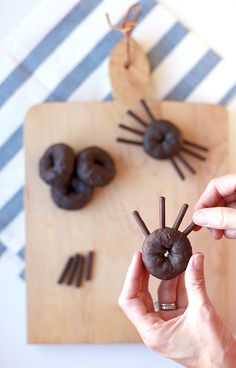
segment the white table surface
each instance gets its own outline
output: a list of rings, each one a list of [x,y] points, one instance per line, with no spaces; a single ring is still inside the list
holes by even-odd
[[[74,367],[120,367],[126,368],[133,366],[137,368],[150,367],[172,368],[180,366],[168,360],[163,358],[140,344],[85,345],[27,345],[26,340],[26,324],[25,283],[13,273],[9,272],[9,261],[0,258],[1,265],[0,270],[0,287],[1,293],[0,312],[0,344],[1,348],[0,363],[1,368],[23,367],[28,368]],[[236,12],[236,2],[231,0],[198,0],[160,0],[184,22],[208,42],[210,46],[223,56],[234,62],[236,57],[236,49],[228,46],[233,43],[236,32],[236,24],[234,19]],[[0,29],[0,43],[35,7],[40,4],[41,0],[0,0],[0,12],[1,16]],[[236,98],[229,104],[232,111],[236,111]],[[209,28],[209,19],[211,19],[211,25]],[[230,41],[224,42],[225,37]]]

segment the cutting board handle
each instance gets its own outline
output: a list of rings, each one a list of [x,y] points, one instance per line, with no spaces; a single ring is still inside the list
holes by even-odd
[[[134,103],[138,101],[142,98],[148,98],[149,94],[150,68],[149,62],[146,55],[142,49],[137,42],[136,42],[131,38],[129,39],[130,44],[131,62],[128,68],[125,66],[126,50],[127,45],[125,39],[118,43],[111,53],[109,71],[112,88],[113,97],[123,103],[130,104]]]

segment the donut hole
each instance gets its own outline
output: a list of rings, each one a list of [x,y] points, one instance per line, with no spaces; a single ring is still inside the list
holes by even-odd
[[[47,158],[47,167],[48,169],[53,168],[55,164],[55,160],[53,155],[51,154],[49,154]]]
[[[95,164],[99,166],[104,167],[105,165],[104,159],[103,161],[101,158],[95,158],[94,161]]]
[[[91,146],[81,151],[78,155],[76,161],[76,172],[78,177],[86,183],[94,187],[101,187],[109,184],[114,177],[116,171],[114,162],[112,158],[109,153],[104,150],[100,148],[95,146]]]
[[[158,144],[162,143],[165,139],[165,135],[160,129],[156,128],[154,130],[155,132],[155,136],[153,136],[153,143],[156,144],[154,143]]]
[[[164,254],[164,257],[167,258],[168,258],[168,257],[170,253],[167,249]]]
[[[69,194],[76,192],[75,191],[75,190],[71,183],[66,187],[66,193]]]

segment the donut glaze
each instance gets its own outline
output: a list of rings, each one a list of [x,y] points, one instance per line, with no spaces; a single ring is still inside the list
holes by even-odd
[[[169,121],[165,120],[159,120],[151,123],[146,129],[144,136],[143,144],[145,152],[151,156],[155,158],[162,159],[166,159],[172,157],[177,154],[180,150],[182,146],[183,140],[182,135],[180,131],[174,124]]]
[[[95,146],[91,146],[81,151],[78,155],[76,161],[76,172],[78,177],[86,183],[91,186],[97,187],[101,187],[106,185],[110,183],[114,177],[116,172],[114,162],[111,156],[104,150],[100,148]]]
[[[192,254],[192,248],[187,236],[179,231],[168,227],[156,230],[149,235],[148,235],[143,244],[142,251],[142,259],[145,266],[149,273],[150,273],[155,277],[159,279],[166,280],[172,279],[181,273],[186,269],[188,262]]]
[[[69,181],[71,177],[74,167],[75,158],[74,157],[74,153],[71,147],[63,143],[59,143],[53,145],[48,148],[40,160],[39,167],[40,176],[47,184],[55,186],[59,188],[64,187]]]
[[[63,209],[70,210],[75,210],[83,208],[89,202],[92,197],[93,192],[93,188],[76,177],[74,175],[66,187],[62,188],[57,187],[53,186],[51,188],[51,195],[53,200],[57,206]]]

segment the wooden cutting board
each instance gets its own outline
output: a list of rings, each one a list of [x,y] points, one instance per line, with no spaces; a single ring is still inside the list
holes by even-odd
[[[183,168],[186,177],[186,181],[181,181],[169,162],[155,160],[146,155],[140,147],[123,145],[116,143],[116,137],[120,136],[133,138],[128,132],[121,132],[117,124],[123,122],[135,127],[136,123],[126,115],[127,109],[131,108],[146,119],[144,112],[139,104],[127,105],[116,102],[90,103],[55,103],[39,105],[32,108],[26,119],[25,128],[26,179],[25,196],[26,220],[26,243],[28,318],[28,341],[32,343],[127,342],[138,342],[140,339],[134,328],[116,304],[132,254],[136,250],[141,248],[143,237],[131,215],[133,209],[138,209],[150,230],[154,230],[158,226],[157,209],[159,195],[166,196],[167,226],[172,225],[181,205],[188,202],[191,206],[181,226],[182,230],[190,223],[194,204],[210,179],[227,172],[228,123],[226,110],[220,106],[187,104],[176,102],[166,102],[148,101],[156,116],[171,120],[182,130],[185,138],[208,146],[207,161],[203,162],[189,156],[185,156],[197,171],[197,175],[193,175]],[[110,152],[116,163],[117,175],[114,181],[107,187],[96,190],[93,200],[84,209],[73,212],[62,210],[56,207],[50,197],[50,188],[39,178],[38,169],[39,159],[49,146],[58,142],[64,142],[72,146],[76,152],[90,145],[98,145]],[[206,256],[206,266],[207,284],[211,298],[221,316],[227,319],[227,248],[224,240],[215,243],[207,231],[203,230],[189,235],[194,250],[202,250]],[[56,284],[67,257],[78,252],[83,254],[92,249],[96,251],[93,278],[90,282],[84,282],[80,289]],[[156,299],[157,280],[152,278],[151,287],[154,300]]]

